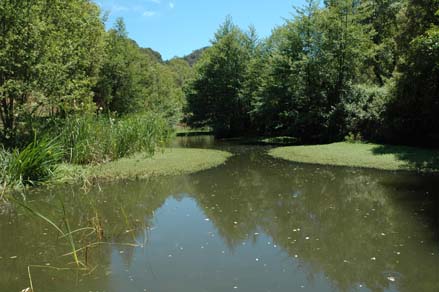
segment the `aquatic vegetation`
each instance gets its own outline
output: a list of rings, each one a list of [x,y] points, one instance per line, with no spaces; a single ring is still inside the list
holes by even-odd
[[[59,199],[59,205],[55,202],[51,207],[52,211],[45,210],[38,206],[30,202],[10,196],[10,201],[25,211],[25,215],[29,215],[47,224],[51,229],[43,228],[46,232],[54,231],[58,242],[64,248],[68,248],[65,253],[57,255],[61,258],[70,258],[73,260],[68,262],[61,261],[60,266],[56,267],[49,264],[32,264],[27,266],[29,282],[29,287],[27,291],[35,291],[34,284],[32,277],[31,269],[46,270],[83,272],[84,275],[93,273],[97,267],[91,259],[93,254],[98,257],[99,251],[99,247],[105,245],[112,245],[134,247],[139,247],[143,248],[146,244],[146,237],[143,242],[137,242],[134,232],[140,228],[146,228],[144,224],[137,226],[128,219],[128,215],[125,214],[125,220],[121,227],[126,233],[133,232],[133,243],[129,242],[123,242],[105,241],[104,230],[110,226],[102,218],[95,199],[88,197],[86,193],[81,192],[76,196],[81,202],[84,212],[85,223],[78,225],[78,221],[74,214],[75,210],[66,205],[63,200]],[[98,252],[91,252],[97,247]],[[78,226],[74,230],[73,226]]]
[[[162,175],[175,175],[195,172],[217,166],[225,162],[231,155],[230,153],[223,151],[207,149],[189,149],[169,148],[151,157],[146,156],[141,153],[128,158],[123,158],[119,160],[109,163],[91,167],[90,169],[94,176],[98,178],[139,178]]]
[[[359,143],[345,143],[336,143],[324,145],[280,147],[270,150],[269,154],[274,157],[297,162],[319,164],[371,168],[389,170],[399,170],[430,171],[435,172],[439,171],[439,150],[399,146]]]
[[[54,139],[45,138],[39,139],[35,138],[33,142],[21,150],[15,148],[11,153],[3,149],[0,152],[0,167],[1,171],[0,178],[0,182],[3,188],[21,185],[35,185],[46,181],[52,177],[63,155],[63,150],[59,143]]]
[[[66,160],[70,163],[81,164],[96,163],[114,160],[138,152],[145,152],[151,154],[160,146],[164,146],[171,135],[171,131],[170,127],[165,119],[159,115],[151,113],[150,114],[134,115],[121,118],[88,116],[80,116],[67,118],[60,131],[60,140],[66,149]]]
[[[61,181],[75,180],[90,181],[95,179],[102,180],[133,179],[161,176],[186,174],[208,169],[222,164],[232,155],[225,151],[206,149],[198,149],[168,148],[151,156],[149,153],[140,153],[110,162],[92,166],[87,166],[63,165],[60,167]]]

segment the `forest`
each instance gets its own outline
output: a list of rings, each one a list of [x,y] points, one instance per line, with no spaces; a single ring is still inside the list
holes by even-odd
[[[439,143],[439,0],[342,0],[321,2],[310,0],[304,7],[296,8],[283,25],[274,28],[269,38],[259,38],[254,26],[245,31],[234,24],[230,16],[217,30],[209,47],[194,51],[192,55],[163,62],[160,54],[148,48],[142,48],[129,37],[123,19],[118,19],[111,29],[105,29],[109,17],[94,2],[86,0],[5,0],[0,3],[0,128],[2,184],[33,184],[47,179],[60,162],[82,165],[112,161],[141,151],[151,153],[168,142],[177,124],[212,128],[216,137],[289,137],[299,144],[312,144],[348,140],[404,145],[437,147]]]
[[[248,135],[281,136],[293,136],[300,143],[324,143],[343,140],[346,136],[355,139],[385,143],[424,146],[439,146],[439,0],[392,0],[368,1],[346,0],[318,2],[310,0],[306,6],[296,9],[295,16],[287,20],[284,25],[274,28],[270,37],[266,39],[259,39],[254,28],[243,30],[236,26],[229,17],[216,33],[211,46],[197,63],[195,77],[186,90],[189,113],[188,120],[193,125],[210,125],[220,137]]]

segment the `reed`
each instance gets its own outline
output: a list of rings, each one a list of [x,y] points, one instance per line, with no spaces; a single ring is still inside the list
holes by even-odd
[[[171,135],[171,128],[162,116],[155,114],[149,113],[118,118],[98,116],[80,116],[68,118],[60,130],[60,141],[66,150],[65,157],[68,163],[81,164],[85,164],[107,162],[131,155],[137,152],[146,152],[152,155],[158,146],[162,146],[167,142]]]

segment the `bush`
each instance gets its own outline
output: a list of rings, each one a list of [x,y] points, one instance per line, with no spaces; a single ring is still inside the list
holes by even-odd
[[[363,138],[360,133],[357,133],[355,134],[351,132],[349,132],[348,135],[345,136],[345,141],[348,143],[359,143],[363,142]]]
[[[386,87],[380,87],[373,85],[361,84],[352,86],[350,93],[344,102],[345,119],[345,123],[348,133],[354,133],[367,140],[381,140],[384,134],[382,130],[384,127],[384,119],[386,108],[390,98]]]

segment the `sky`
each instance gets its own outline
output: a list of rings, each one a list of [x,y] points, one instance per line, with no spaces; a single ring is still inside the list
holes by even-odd
[[[294,12],[294,6],[300,6],[304,4],[304,0],[94,0],[104,11],[108,11],[110,15],[107,25],[108,29],[113,26],[115,18],[122,17],[125,21],[129,37],[133,39],[142,47],[149,47],[161,53],[165,60],[177,56],[181,57],[190,53],[195,50],[209,45],[213,35],[228,15],[232,16],[234,23],[245,29],[253,24],[261,38],[269,36],[273,28],[284,23],[286,18],[291,18]]]

